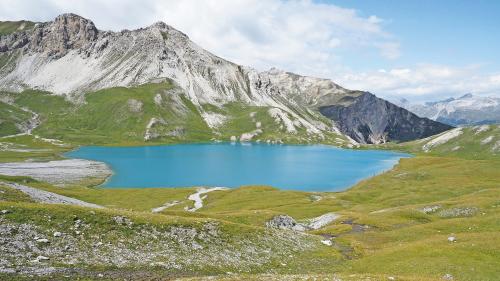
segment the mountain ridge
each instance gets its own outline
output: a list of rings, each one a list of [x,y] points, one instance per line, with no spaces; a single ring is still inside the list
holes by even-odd
[[[421,117],[425,117],[454,126],[492,124],[500,122],[500,98],[479,96],[468,93],[457,98],[451,97],[443,100],[428,102],[422,104],[410,103],[407,99],[402,99],[395,103],[409,110]]]
[[[83,93],[114,87],[129,87],[168,80],[183,90],[208,125],[215,132],[219,124],[225,122],[226,117],[206,109],[207,105],[219,108],[227,104],[236,102],[252,106],[272,108],[268,113],[284,125],[285,134],[293,134],[301,127],[309,134],[322,137],[327,133],[341,133],[361,143],[375,143],[404,140],[397,135],[388,132],[400,130],[399,124],[392,128],[375,125],[371,121],[381,115],[383,119],[390,119],[394,109],[387,101],[374,112],[370,112],[372,118],[361,121],[353,115],[327,121],[318,109],[325,106],[338,105],[348,108],[367,93],[348,90],[327,79],[303,76],[275,69],[260,72],[250,67],[238,65],[210,53],[191,41],[187,35],[162,22],[155,23],[145,28],[115,32],[98,30],[91,21],[74,14],[64,14],[56,17],[55,21],[35,24],[33,29],[17,31],[0,37],[0,90],[18,92],[27,89],[39,89],[66,96],[75,102],[84,102]],[[412,117],[407,122],[413,126],[425,126],[432,124],[431,128],[415,130],[407,138],[414,139],[428,136],[452,128]],[[364,134],[353,133],[360,128],[368,128]]]

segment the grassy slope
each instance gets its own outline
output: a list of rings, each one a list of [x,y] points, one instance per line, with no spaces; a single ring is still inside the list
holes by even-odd
[[[424,140],[419,140],[406,143],[396,144],[390,144],[384,147],[386,148],[403,150],[422,155],[445,156],[457,157],[469,159],[496,159],[500,158],[500,125],[487,125],[483,127],[481,126],[467,127],[461,128],[462,134],[455,138],[451,139],[445,143],[431,148],[429,152],[424,152],[422,148],[427,142],[437,137],[437,135]],[[484,142],[488,138],[492,139],[488,142]]]
[[[0,21],[0,35],[5,35],[13,33],[17,31],[26,30],[28,30],[34,27],[35,23],[34,22],[26,21]]]
[[[154,103],[154,96],[161,91],[167,91],[173,87],[169,84],[151,84],[134,88],[113,88],[87,94],[85,104],[75,105],[67,101],[63,97],[50,95],[46,93],[33,91],[24,91],[23,93],[14,95],[16,104],[27,107],[41,115],[42,125],[35,130],[36,134],[46,137],[54,138],[75,144],[144,144],[143,138],[148,122],[154,117],[168,120],[167,127],[173,128],[180,124],[190,128],[185,137],[191,140],[203,140],[199,132],[202,132],[205,136],[209,135],[209,130],[198,115],[193,112],[192,107],[187,100],[183,100],[187,109],[185,116],[177,116],[170,108],[159,106]],[[134,110],[128,103],[137,101],[142,104],[138,110]]]
[[[238,103],[231,103],[221,107],[204,105],[203,110],[213,113],[222,114],[228,118],[218,129],[211,130],[200,115],[199,110],[184,96],[180,90],[168,83],[148,84],[132,88],[112,88],[86,94],[84,103],[76,105],[67,101],[62,97],[39,91],[27,90],[19,94],[9,94],[14,100],[15,105],[25,107],[40,114],[42,123],[33,133],[45,137],[59,139],[75,145],[81,144],[120,145],[137,145],[188,142],[201,142],[215,139],[228,141],[232,135],[238,137],[242,134],[256,130],[256,123],[260,121],[262,133],[254,139],[259,140],[282,140],[289,143],[304,143],[311,142],[334,143],[346,139],[334,133],[326,133],[325,138],[307,134],[304,128],[299,128],[297,133],[288,133],[284,127],[279,125],[267,112],[271,108],[250,106]],[[147,125],[153,117],[165,121],[154,125],[152,131],[160,137],[145,142],[144,137]],[[0,128],[0,134],[7,135],[12,131]],[[155,96],[161,96],[161,102],[155,102]],[[141,103],[136,109],[129,103]]]
[[[16,125],[25,122],[31,118],[31,114],[22,110],[19,108],[0,101],[0,137],[8,135],[12,135],[17,134],[21,132]]]

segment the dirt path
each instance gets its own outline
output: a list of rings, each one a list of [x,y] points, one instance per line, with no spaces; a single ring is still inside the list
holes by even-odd
[[[73,198],[46,191],[15,183],[0,182],[2,184],[9,187],[20,191],[26,194],[36,201],[41,203],[54,204],[60,204],[73,205],[92,208],[103,208],[105,207],[91,203],[90,203]]]

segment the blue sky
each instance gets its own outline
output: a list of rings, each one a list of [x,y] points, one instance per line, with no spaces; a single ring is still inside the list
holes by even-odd
[[[369,91],[379,96],[393,100],[403,98],[415,101],[437,100],[469,93],[478,95],[500,97],[500,56],[497,49],[500,44],[500,1],[430,0],[370,0],[358,1],[334,0],[96,0],[1,0],[0,5],[0,20],[20,20],[49,21],[61,13],[72,12],[92,20],[99,29],[116,31],[147,26],[157,21],[163,21],[182,31],[203,48],[231,61],[263,70],[274,67],[304,75],[328,78],[347,88]]]
[[[429,0],[407,1],[373,0],[355,1],[338,0],[334,1],[318,1],[356,9],[363,16],[375,15],[383,19],[384,28],[395,36],[401,45],[401,57],[395,60],[384,60],[373,56],[371,61],[366,61],[356,54],[346,54],[345,59],[353,68],[359,69],[399,67],[419,63],[433,63],[457,66],[472,64],[479,64],[484,65],[484,70],[497,70],[500,63],[499,47],[500,43],[500,1],[492,0],[488,1],[480,0],[473,1],[455,0]]]

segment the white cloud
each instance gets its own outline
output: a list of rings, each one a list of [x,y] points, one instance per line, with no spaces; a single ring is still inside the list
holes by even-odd
[[[220,56],[240,64],[252,66],[262,70],[275,67],[305,75],[327,77],[348,88],[367,90],[383,97],[402,96],[412,98],[433,98],[470,92],[482,94],[500,94],[500,74],[482,74],[478,66],[457,67],[429,64],[422,64],[414,66],[362,72],[348,71],[349,62],[342,59],[345,54],[366,56],[375,52],[379,57],[373,57],[382,65],[401,56],[400,42],[384,29],[387,21],[374,15],[364,17],[355,10],[309,0],[168,0],[70,0],[0,0],[0,20],[10,20],[29,19],[39,21],[49,21],[60,13],[73,12],[93,20],[98,28],[116,30],[137,28],[147,26],[157,21],[163,21],[186,33],[201,46]]]
[[[383,29],[383,20],[374,15],[364,17],[354,10],[308,0],[265,0],[208,0],[204,1],[192,0],[139,0],[71,0],[1,0],[0,5],[0,19],[31,19],[43,21],[51,20],[60,13],[73,12],[93,20],[98,28],[115,30],[139,28],[161,20],[188,34],[190,38],[204,48],[232,61],[262,69],[276,67],[308,75],[327,76],[339,65],[339,52],[354,49],[359,51],[376,50],[384,58],[394,59],[400,55],[398,42]]]
[[[419,64],[412,68],[396,68],[389,70],[382,69],[377,71],[356,73],[352,72],[339,75],[333,79],[348,88],[369,91],[386,98],[404,97],[416,100],[424,100],[422,99],[435,100],[443,97],[454,96],[469,93],[484,95],[499,96],[500,90],[500,74],[481,74],[481,66],[476,65],[461,67],[453,67],[440,65],[426,64]]]

